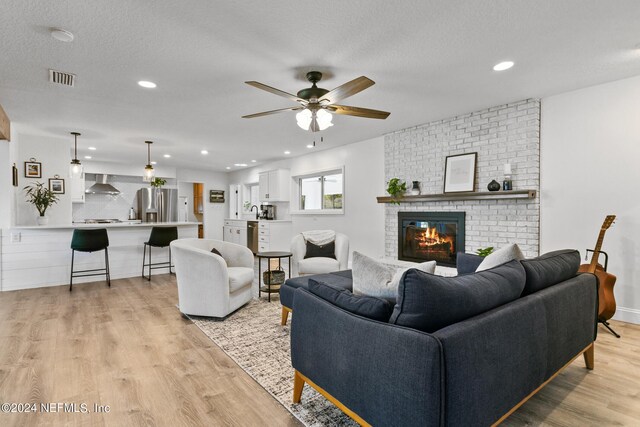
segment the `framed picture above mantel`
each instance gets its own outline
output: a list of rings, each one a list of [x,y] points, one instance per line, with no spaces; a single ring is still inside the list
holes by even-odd
[[[449,156],[447,156],[445,163],[444,193],[474,192],[476,184],[476,174],[477,152]]]

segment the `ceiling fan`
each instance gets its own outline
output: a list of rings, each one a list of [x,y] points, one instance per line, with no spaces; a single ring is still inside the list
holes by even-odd
[[[242,116],[244,118],[252,118],[290,111],[299,111],[296,115],[298,126],[305,130],[316,132],[332,126],[332,113],[366,118],[385,119],[389,116],[390,112],[335,104],[350,96],[354,95],[375,84],[372,80],[364,76],[359,77],[344,84],[330,91],[316,86],[322,78],[322,73],[318,71],[311,71],[306,74],[307,80],[312,83],[311,87],[300,90],[294,95],[255,81],[247,81],[246,84],[286,98],[298,103],[298,106],[268,111]]]

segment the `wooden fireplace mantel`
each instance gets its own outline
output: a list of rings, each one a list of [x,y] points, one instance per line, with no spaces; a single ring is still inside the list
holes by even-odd
[[[472,192],[450,193],[436,194],[414,195],[406,195],[396,201],[401,203],[431,202],[450,201],[483,200],[521,199],[534,199],[538,191],[531,189],[526,190],[497,191],[495,192]],[[377,203],[390,203],[395,202],[395,200],[388,196],[377,196]]]

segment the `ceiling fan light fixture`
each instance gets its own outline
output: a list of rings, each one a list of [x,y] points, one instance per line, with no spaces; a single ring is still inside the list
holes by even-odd
[[[331,126],[333,126],[332,120],[332,116],[329,112],[324,109],[321,109],[316,112],[316,119],[318,126],[321,131],[326,129]]]
[[[300,112],[296,114],[296,118],[298,126],[304,130],[309,130],[309,128],[311,124],[313,116],[312,112],[309,109],[305,109]]]

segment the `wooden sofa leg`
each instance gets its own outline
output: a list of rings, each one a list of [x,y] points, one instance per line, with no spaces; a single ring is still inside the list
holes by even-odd
[[[294,376],[293,400],[293,403],[300,403],[302,393],[305,381],[304,380],[297,370],[296,369]]]
[[[595,343],[592,343],[584,352],[583,354],[585,363],[587,369],[592,370],[594,369],[594,351]]]
[[[288,318],[290,310],[287,308],[283,306],[282,305],[281,322],[281,326],[285,326],[287,323]]]

